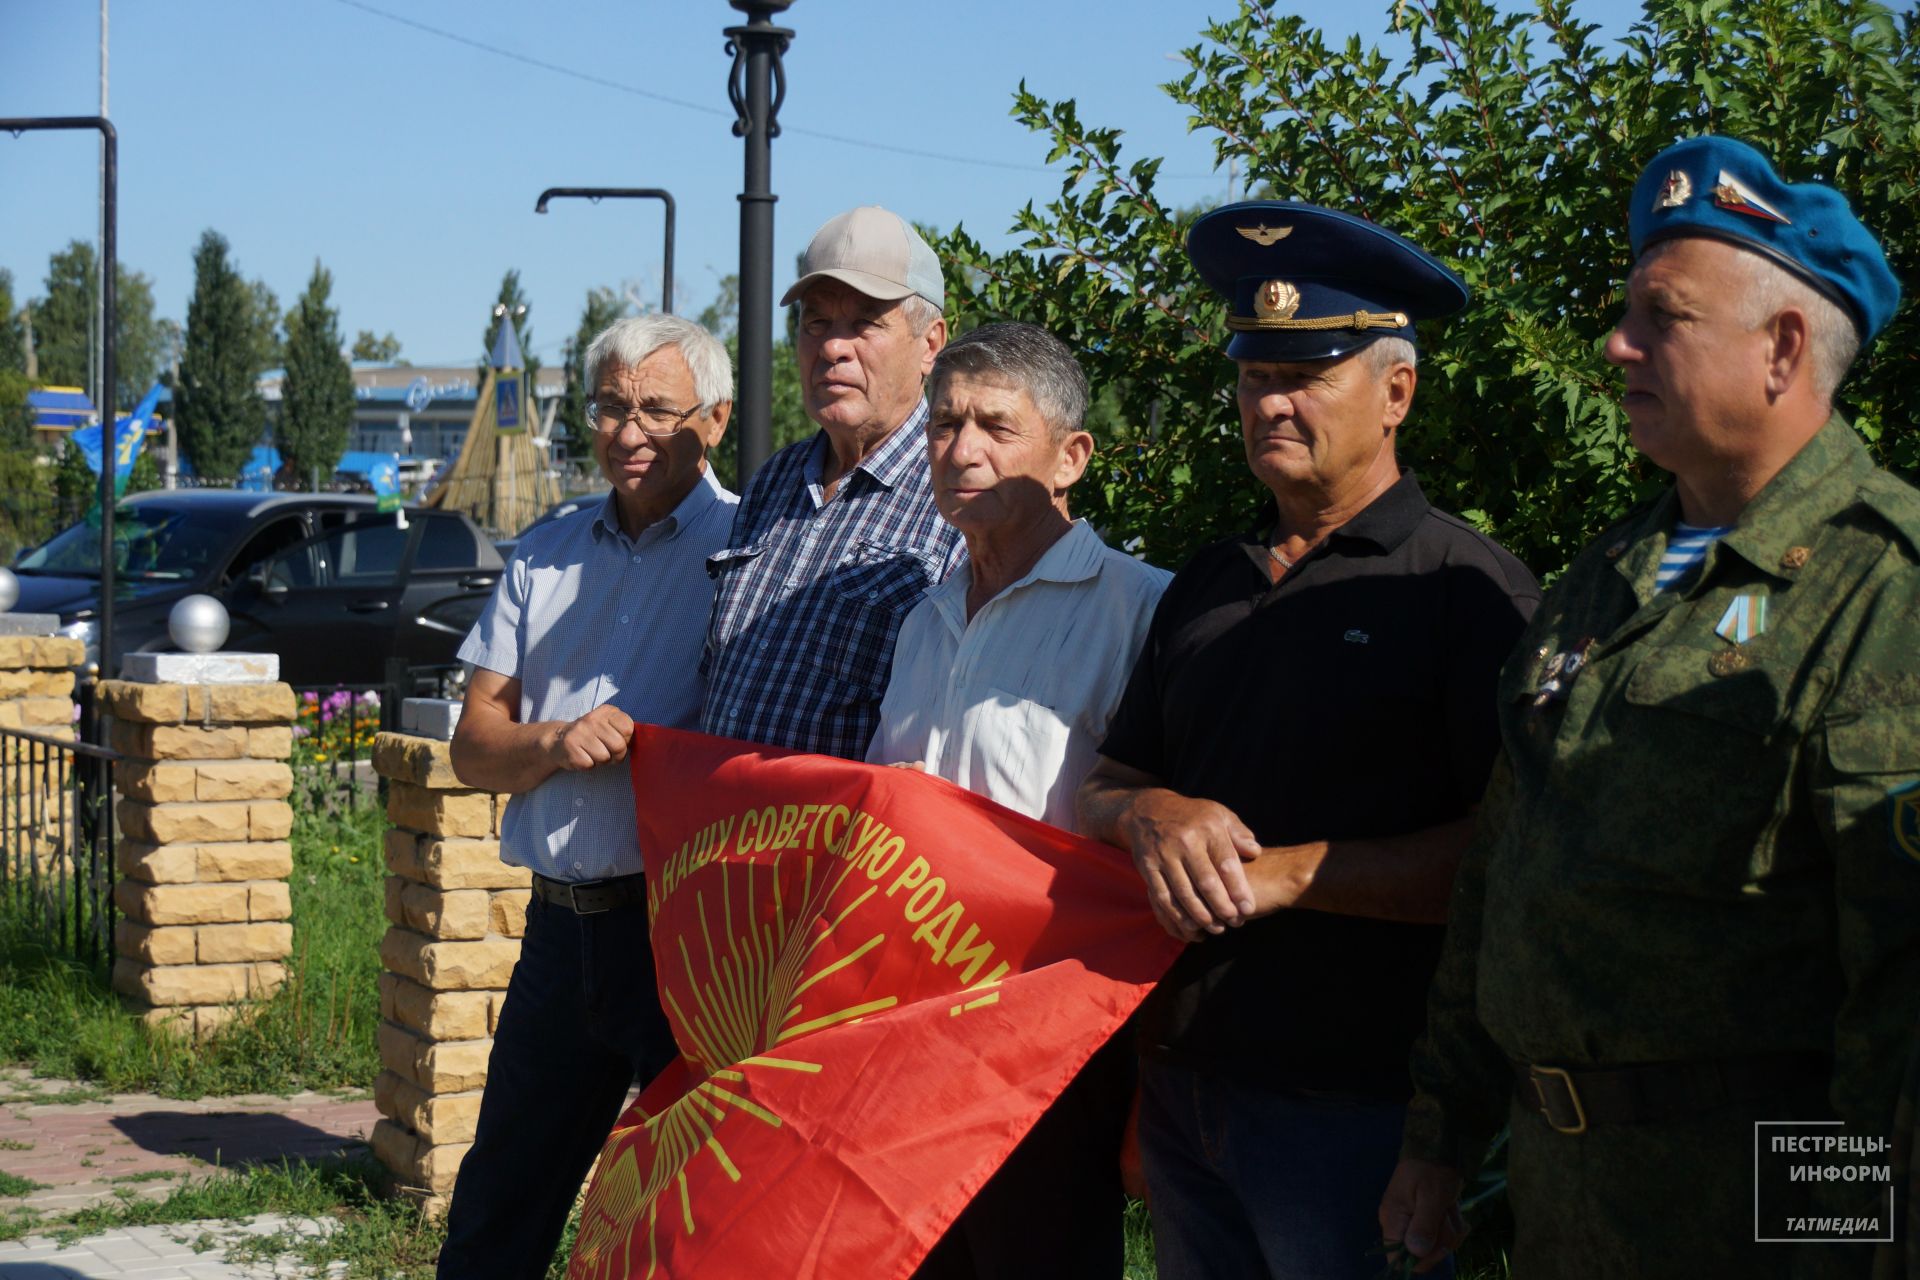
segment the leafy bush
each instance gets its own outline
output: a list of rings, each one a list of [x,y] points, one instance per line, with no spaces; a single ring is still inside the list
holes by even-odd
[[[1396,54],[1354,38],[1335,43],[1272,0],[1241,0],[1234,16],[1208,24],[1167,92],[1213,142],[1218,165],[1247,174],[1252,191],[1352,211],[1402,233],[1448,262],[1475,291],[1470,309],[1423,331],[1422,383],[1400,449],[1435,501],[1492,532],[1538,571],[1551,571],[1661,479],[1631,448],[1602,346],[1619,309],[1630,257],[1625,216],[1632,182],[1654,154],[1679,138],[1711,130],[1755,141],[1791,179],[1833,182],[1881,236],[1896,274],[1920,282],[1920,115],[1915,83],[1916,18],[1865,0],[1648,0],[1628,39],[1603,48],[1571,0],[1541,0],[1526,12],[1504,12],[1481,0],[1400,0],[1387,13]],[[1074,101],[1047,102],[1021,85],[1012,114],[1051,139],[1069,169],[1058,199],[1016,214],[1022,248],[993,255],[958,228],[937,246],[960,270],[949,295],[962,331],[991,318],[1041,323],[1076,347],[1112,412],[1079,499],[1080,512],[1165,565],[1253,520],[1258,493],[1244,466],[1224,346],[1224,308],[1189,265],[1181,246],[1196,210],[1177,211],[1156,192],[1157,159],[1122,161],[1119,133],[1082,123]],[[1909,303],[1841,392],[1848,412],[1886,465],[1920,467],[1920,435],[1905,416],[1920,398],[1919,326]]]

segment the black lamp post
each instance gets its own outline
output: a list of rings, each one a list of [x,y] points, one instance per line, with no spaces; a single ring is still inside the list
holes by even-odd
[[[675,237],[675,200],[669,191],[657,188],[553,187],[541,192],[534,211],[543,215],[551,198],[579,197],[597,202],[605,198],[634,198],[657,199],[664,203],[663,283],[663,313],[673,314],[673,272]]]
[[[0,118],[0,129],[18,135],[27,131],[75,130],[88,129],[100,131],[104,141],[102,260],[100,264],[102,297],[101,374],[102,463],[98,491],[101,513],[101,570],[98,615],[98,671],[101,679],[112,678],[113,607],[115,572],[113,549],[113,523],[117,450],[117,398],[115,357],[117,246],[117,132],[105,116],[81,117]]]
[[[738,115],[732,131],[744,140],[744,187],[740,200],[740,279],[738,332],[739,358],[740,488],[771,454],[772,268],[774,195],[770,188],[770,141],[780,133],[776,117],[785,97],[785,78],[781,59],[794,31],[773,25],[772,18],[788,9],[793,0],[729,0],[730,5],[748,16],[746,25],[725,28],[726,51],[735,57],[728,85],[730,99]]]

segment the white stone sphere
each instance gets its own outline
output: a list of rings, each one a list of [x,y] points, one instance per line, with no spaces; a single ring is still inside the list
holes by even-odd
[[[170,611],[168,627],[170,637],[181,651],[191,653],[213,653],[225,643],[230,631],[230,617],[224,604],[214,597],[203,594],[193,594],[180,599]]]
[[[19,599],[19,585],[17,576],[11,569],[0,567],[0,614],[10,610]]]

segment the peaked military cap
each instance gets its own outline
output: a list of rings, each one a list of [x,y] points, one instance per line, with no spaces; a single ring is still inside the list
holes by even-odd
[[[1207,283],[1230,301],[1228,357],[1252,360],[1314,360],[1341,357],[1381,337],[1415,338],[1414,322],[1456,312],[1468,303],[1468,288],[1452,271],[1410,241],[1359,217],[1310,204],[1282,201],[1250,201],[1224,206],[1197,219],[1187,238],[1187,253]]]
[[[1708,135],[1682,141],[1656,156],[1636,182],[1630,206],[1630,240],[1636,260],[1650,246],[1678,236],[1704,236],[1725,240],[1768,257],[1810,284],[1851,314],[1865,341],[1871,341],[1893,317],[1901,290],[1874,235],[1856,218],[1842,193],[1820,183],[1790,184],[1779,177],[1766,157],[1752,146],[1732,138]]]

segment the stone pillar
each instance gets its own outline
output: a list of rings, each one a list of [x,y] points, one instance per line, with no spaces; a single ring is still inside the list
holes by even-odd
[[[499,861],[498,822],[507,797],[465,788],[453,774],[447,741],[413,734],[381,733],[376,740],[373,765],[388,786],[386,915],[392,923],[382,943],[380,1052],[384,1069],[375,1084],[376,1103],[383,1116],[371,1137],[375,1153],[403,1190],[437,1214],[446,1208],[460,1162],[472,1144],[499,1007],[519,952],[530,891],[530,873]],[[451,722],[436,726],[450,738]]]
[[[72,792],[68,786],[71,753],[57,748],[6,737],[0,740],[0,850],[7,858],[6,875],[24,879],[74,871],[65,841],[73,820]],[[60,625],[57,615],[0,615],[0,728],[19,729],[66,740],[75,739],[74,668],[85,659],[81,640],[53,635]]]
[[[0,615],[0,728],[22,729],[68,739],[74,738],[74,669],[85,659],[83,641],[53,634],[59,626],[56,615]]]
[[[116,767],[121,837],[116,850],[118,923],[113,986],[148,1019],[202,1036],[231,1018],[243,1000],[270,995],[286,979],[285,959],[291,952],[291,770],[288,764],[296,699],[288,685],[265,678],[278,673],[273,655],[213,654],[130,655],[125,672],[134,678],[101,682],[101,709],[113,718],[109,744],[126,759]],[[166,680],[171,674],[199,677],[191,684]]]

